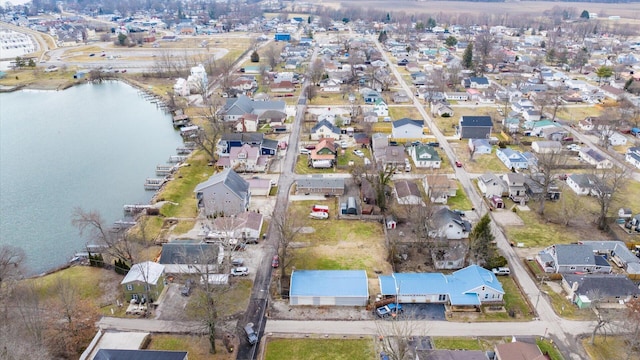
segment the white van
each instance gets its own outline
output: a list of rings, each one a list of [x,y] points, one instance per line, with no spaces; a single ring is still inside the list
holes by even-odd
[[[308,155],[310,154],[310,150],[301,147],[299,150],[299,153],[304,155]]]
[[[505,276],[510,275],[510,269],[507,267],[500,267],[496,268],[493,268],[492,271],[496,276]]]

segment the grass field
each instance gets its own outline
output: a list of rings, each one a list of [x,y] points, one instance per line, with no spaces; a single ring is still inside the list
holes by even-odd
[[[582,120],[587,117],[596,117],[600,115],[602,111],[601,107],[597,105],[585,105],[583,106],[562,107],[558,112],[556,116],[559,119],[567,121],[572,121],[576,122]]]
[[[466,210],[470,210],[472,207],[472,203],[467,197],[462,188],[460,184],[458,184],[458,189],[456,192],[456,196],[448,198],[447,204],[450,208],[455,209]]]
[[[508,310],[514,310],[516,314],[519,321],[522,321],[523,318],[529,320],[531,319],[531,312],[528,304],[524,297],[519,288],[516,284],[514,279],[510,276],[504,276],[499,278],[499,280],[502,285],[505,292],[503,299],[505,303],[505,308]]]
[[[625,343],[624,339],[622,337],[609,335],[605,337],[599,335],[595,337],[594,345],[590,345],[590,336],[582,340],[582,345],[589,356],[591,360],[606,360],[617,359],[640,360],[640,353],[632,351]]]
[[[557,224],[550,223],[546,223],[533,211],[521,211],[517,213],[526,225],[515,227],[506,227],[507,238],[516,243],[523,243],[527,247],[545,247],[559,243],[569,243],[581,240],[579,234],[575,232],[572,228]]]
[[[451,136],[455,135],[455,127],[459,122],[459,118],[457,114],[451,117],[447,117],[433,116],[432,118],[440,131],[446,136]]]
[[[542,353],[547,355],[551,360],[564,360],[564,358],[560,352],[553,343],[548,340],[543,340],[537,339],[536,343],[542,352]]]
[[[265,360],[297,360],[301,359],[310,360],[369,360],[375,357],[373,344],[375,343],[370,339],[350,339],[346,340],[342,339],[276,339],[268,341],[267,346]]]
[[[40,68],[35,69],[9,70],[4,78],[0,79],[0,85],[9,86],[24,85],[28,86],[33,84],[37,84],[39,88],[48,89],[58,89],[67,87],[78,82],[73,76],[75,73],[75,69],[63,70],[63,69],[53,72],[46,73]]]
[[[246,310],[249,301],[252,285],[252,280],[241,278],[240,279],[232,278],[230,280],[230,288],[219,298],[218,316],[223,317],[229,317],[240,313]],[[193,309],[193,305],[197,303],[197,296],[192,296],[186,310],[188,312]]]
[[[103,295],[101,288],[101,284],[114,278],[121,277],[112,271],[93,267],[79,266],[74,266],[39,278],[35,278],[27,281],[32,281],[42,296],[46,297],[52,294],[57,282],[62,279],[69,281],[77,287],[77,291],[80,297],[87,300],[96,301]]]
[[[333,215],[327,220],[315,220],[308,217],[311,207],[315,204],[329,205],[331,214],[335,214],[338,210],[336,201],[332,200],[326,201],[299,201],[290,203],[288,211],[295,224],[308,230],[299,234],[296,241],[302,245],[295,248],[294,263],[295,269],[316,269],[327,270],[350,269],[366,269],[370,277],[375,275],[374,271],[391,271],[390,265],[386,261],[386,250],[384,244],[384,236],[381,225],[374,222],[339,220]]]
[[[349,105],[349,101],[347,96],[345,96],[341,93],[337,93],[323,92],[318,88],[318,94],[308,103],[311,105],[337,106],[344,105]]]
[[[395,106],[391,105],[389,108],[389,116],[394,120],[398,120],[403,118],[407,118],[417,120],[423,120],[419,112],[415,107],[411,106]]]
[[[580,309],[565,298],[565,294],[560,294],[556,292],[547,285],[543,285],[541,289],[547,294],[551,301],[551,304],[557,315],[570,320],[595,320],[595,315],[591,309]]]
[[[467,350],[485,350],[478,338],[452,337],[434,337],[433,340],[433,344],[435,349],[439,349],[458,350],[462,349]]]

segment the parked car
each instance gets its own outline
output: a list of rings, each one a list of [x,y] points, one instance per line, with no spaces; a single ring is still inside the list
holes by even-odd
[[[462,167],[462,163],[459,161],[455,161],[455,166],[459,168],[460,168]]]
[[[510,269],[507,267],[500,267],[496,268],[493,268],[492,271],[496,276],[505,276],[510,275]]]
[[[246,334],[248,342],[252,345],[256,344],[258,341],[258,336],[254,329],[253,328],[254,324],[252,323],[247,323],[249,324],[245,325],[244,330]]]
[[[309,155],[311,153],[309,149],[303,148],[302,147],[299,149],[299,153],[305,155]]]
[[[453,212],[462,217],[465,217],[465,212],[461,210],[457,209],[454,209]]]
[[[365,156],[363,152],[361,150],[357,149],[353,151],[354,154],[359,157],[362,158]]]
[[[384,352],[380,352],[380,360],[390,360],[390,357],[383,351]]]
[[[248,276],[248,268],[246,267],[236,267],[231,270],[231,276]]]
[[[191,293],[193,285],[193,280],[191,279],[187,279],[184,286],[182,287],[180,291],[182,296],[189,296]]]
[[[402,306],[401,304],[391,303],[390,304],[380,307],[376,309],[376,314],[380,317],[394,316],[399,313],[403,312]]]
[[[244,265],[244,259],[242,258],[235,258],[237,259],[232,259],[232,265],[235,266],[240,266]]]
[[[279,257],[278,255],[274,255],[272,259],[272,268],[278,268],[279,266]]]
[[[575,144],[571,144],[567,146],[567,148],[569,151],[578,152],[582,149],[581,148],[579,145]]]

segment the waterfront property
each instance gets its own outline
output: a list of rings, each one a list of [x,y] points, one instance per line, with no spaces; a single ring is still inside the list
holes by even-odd
[[[142,263],[134,264],[121,282],[123,288],[125,299],[128,303],[132,300],[139,301],[145,301],[151,304],[158,299],[165,285],[165,266],[151,261],[147,261]],[[149,299],[146,298],[148,292]]]
[[[249,205],[251,195],[248,182],[231,169],[226,169],[221,172],[213,175],[208,180],[197,185],[194,191],[196,196],[198,209],[203,212],[206,217],[213,216],[222,214],[227,215],[235,215],[247,210]]]

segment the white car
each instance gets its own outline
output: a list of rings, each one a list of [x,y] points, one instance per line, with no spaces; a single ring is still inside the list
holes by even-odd
[[[231,276],[247,276],[248,274],[248,268],[246,267],[236,267],[231,270]]]
[[[571,144],[567,146],[567,149],[570,151],[578,152],[582,149],[581,148],[579,145],[575,144]]]
[[[359,157],[362,158],[365,156],[363,152],[360,150],[357,149],[353,151],[354,154]]]

